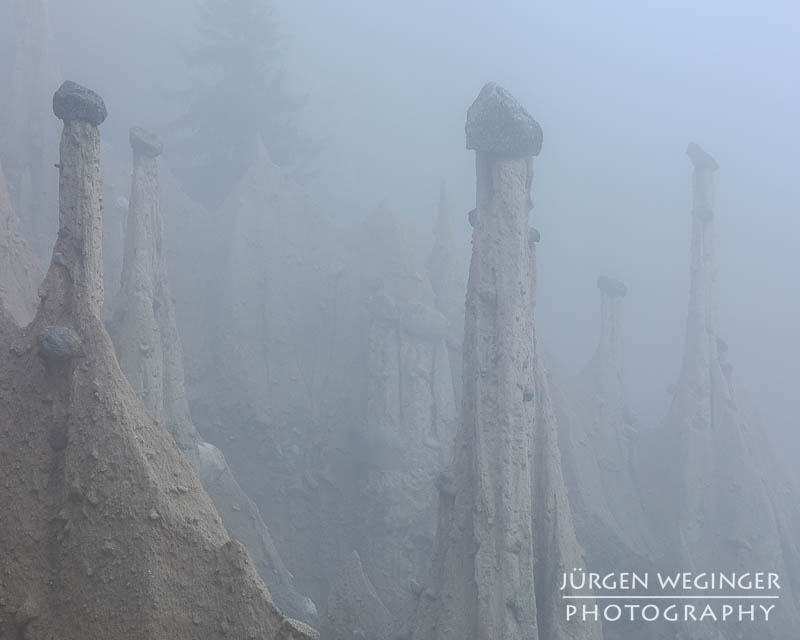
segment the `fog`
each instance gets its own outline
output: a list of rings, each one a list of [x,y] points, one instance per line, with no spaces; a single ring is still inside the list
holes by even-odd
[[[669,401],[663,389],[677,373],[688,286],[687,260],[690,169],[683,153],[687,141],[696,140],[715,155],[721,166],[718,185],[718,280],[722,329],[732,347],[737,376],[743,376],[769,422],[789,435],[799,421],[790,399],[799,377],[800,346],[795,338],[800,311],[797,246],[800,193],[798,186],[800,127],[793,109],[800,99],[800,88],[793,78],[798,45],[791,25],[800,17],[799,8],[778,1],[757,6],[747,2],[605,3],[449,2],[435,3],[358,3],[318,6],[288,2],[281,4],[296,79],[311,91],[313,120],[331,138],[330,165],[320,181],[320,198],[342,211],[364,211],[381,198],[428,227],[438,178],[446,177],[464,213],[472,208],[472,157],[463,150],[460,112],[483,80],[494,79],[514,91],[542,125],[546,142],[535,166],[536,201],[532,221],[542,231],[539,321],[546,343],[565,367],[578,368],[594,347],[597,309],[594,281],[598,273],[614,274],[630,285],[626,321],[628,384],[641,412],[654,419]]]
[[[658,420],[670,399],[663,389],[677,377],[688,287],[687,272],[690,168],[683,153],[688,140],[700,141],[719,160],[717,245],[720,318],[737,376],[751,392],[770,429],[781,438],[796,438],[797,410],[793,401],[800,347],[795,337],[800,313],[798,239],[800,125],[794,112],[800,93],[795,77],[797,6],[783,2],[578,3],[477,2],[399,3],[322,3],[276,2],[291,85],[310,96],[302,123],[324,142],[320,174],[310,187],[325,210],[340,221],[365,216],[383,201],[427,235],[432,230],[439,180],[447,180],[455,207],[465,213],[462,237],[466,257],[469,240],[466,212],[472,208],[473,159],[463,146],[462,112],[481,83],[491,78],[512,89],[543,126],[545,143],[535,168],[536,200],[532,221],[541,230],[539,322],[547,346],[561,369],[578,369],[595,347],[598,304],[594,282],[598,272],[622,278],[631,288],[626,311],[626,374],[632,402],[645,419]],[[183,82],[181,54],[192,37],[191,2],[52,3],[64,74],[98,88],[111,106],[105,137],[122,144],[130,122],[162,126],[171,107],[164,93]]]
[[[289,638],[273,609],[322,630],[322,640],[643,640],[645,626],[560,620],[562,600],[589,598],[563,571],[773,571],[785,585],[776,626],[719,625],[715,639],[780,640],[800,622],[800,502],[798,496],[800,317],[800,122],[797,116],[800,5],[776,0],[549,2],[248,0],[247,6],[271,6],[279,38],[277,69],[275,103],[303,103],[287,120],[308,140],[266,116],[229,147],[227,120],[243,117],[234,93],[216,92],[211,122],[194,112],[195,132],[222,170],[187,178],[186,127],[191,91],[216,86],[186,63],[208,32],[240,29],[221,49],[235,59],[247,28],[232,18],[245,0],[0,0],[0,85],[10,87],[0,106],[0,348],[17,356],[0,363],[0,418],[26,427],[0,433],[0,470],[7,452],[27,451],[24,433],[47,432],[47,455],[14,461],[50,501],[29,522],[65,522],[64,531],[26,529],[27,539],[56,539],[78,568],[63,583],[88,602],[105,600],[82,582],[104,563],[84,550],[102,548],[121,567],[138,553],[158,569],[125,592],[179,593],[147,621],[172,638],[209,624],[232,637]],[[69,548],[73,502],[91,510],[115,503],[121,510]],[[34,99],[52,93],[51,61],[65,81],[51,104],[63,130],[59,152]],[[13,597],[14,638],[34,624],[57,626],[58,614],[27,613],[36,596]],[[508,113],[523,154],[479,139]],[[106,471],[137,470],[127,527],[127,487],[112,486]],[[215,595],[230,562],[235,605]],[[44,582],[62,566],[48,560],[25,579]],[[31,497],[7,485],[0,497],[19,509]],[[201,23],[202,5],[218,7],[223,25]],[[676,627],[663,623],[647,640],[673,640]],[[449,254],[447,212],[453,212],[455,257]],[[41,5],[47,8],[53,51],[45,42]],[[199,597],[187,584],[213,599],[206,622]],[[226,544],[240,539],[253,567]],[[0,541],[22,534],[0,522]],[[118,547],[143,548],[120,561]],[[259,575],[275,601],[261,600]],[[450,209],[440,203],[440,184],[445,183]],[[74,117],[69,99],[89,110]],[[304,627],[290,638],[316,638]]]

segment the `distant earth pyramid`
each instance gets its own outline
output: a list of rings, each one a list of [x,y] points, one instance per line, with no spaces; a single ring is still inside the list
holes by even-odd
[[[751,422],[738,403],[727,344],[719,332],[716,302],[716,268],[714,252],[714,175],[720,165],[696,144],[690,143],[686,152],[693,166],[692,184],[693,198],[690,264],[690,291],[683,359],[674,397],[664,424],[657,430],[642,458],[651,461],[647,474],[641,476],[651,491],[644,504],[654,508],[650,516],[666,547],[674,552],[673,562],[684,571],[776,571],[785,577],[779,606],[768,624],[757,626],[732,624],[722,628],[726,638],[753,640],[777,640],[796,636],[799,623],[797,596],[791,584],[789,567],[796,562],[797,551],[789,533],[793,527],[785,521],[783,500],[776,491],[775,477],[770,478],[764,469],[770,447],[758,425]],[[692,625],[690,638],[708,638],[708,630]]]

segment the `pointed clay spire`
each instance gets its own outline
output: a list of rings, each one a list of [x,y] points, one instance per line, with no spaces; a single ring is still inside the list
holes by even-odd
[[[42,288],[43,305],[41,311],[61,317],[90,314],[100,319],[103,305],[103,269],[102,252],[100,156],[100,135],[97,127],[106,118],[106,109],[101,97],[92,91],[69,81],[63,84],[53,96],[53,109],[56,116],[64,122],[60,146],[59,215],[59,231],[50,266]]]
[[[713,364],[717,362],[716,338],[717,326],[715,294],[716,279],[713,228],[714,188],[714,173],[718,168],[716,161],[696,144],[692,143],[688,145],[687,154],[693,164],[693,198],[690,264],[691,282],[686,335],[680,383],[695,389],[702,389],[706,397],[710,399],[711,387],[710,377]],[[711,416],[707,415],[704,419],[710,422]]]
[[[541,128],[509,93],[494,83],[486,85],[470,108],[467,117],[467,148],[476,149],[477,199],[471,267],[467,294],[463,370],[464,387],[461,422],[456,441],[455,467],[448,491],[440,490],[440,516],[431,584],[423,595],[418,626],[414,637],[418,640],[487,640],[498,638],[517,640],[536,638],[536,607],[534,595],[530,475],[528,464],[529,425],[526,404],[533,398],[524,392],[533,390],[533,345],[532,316],[528,313],[530,296],[528,234],[529,189],[532,175],[532,157],[541,146]]]
[[[796,554],[786,542],[785,533],[792,526],[787,524],[776,486],[784,481],[779,470],[764,462],[770,455],[768,440],[743,410],[728,379],[727,344],[718,335],[715,301],[715,269],[713,235],[714,201],[714,173],[719,167],[712,157],[694,144],[690,144],[686,152],[693,164],[693,196],[691,254],[691,281],[683,362],[671,405],[663,428],[655,432],[650,447],[647,475],[655,505],[651,517],[662,535],[671,536],[663,547],[671,547],[679,566],[697,570],[709,566],[769,566],[782,575],[787,574]],[[751,637],[792,637],[800,619],[796,604],[799,599],[787,593],[797,585],[790,585],[781,597],[786,606],[779,617]]]
[[[172,307],[162,246],[163,225],[161,211],[158,157],[163,149],[161,142],[152,134],[138,127],[130,129],[129,139],[133,152],[133,170],[129,211],[125,236],[121,286],[111,327],[120,366],[136,392],[152,415],[165,424],[182,450],[196,460],[196,434],[190,421],[183,383],[182,354]]]

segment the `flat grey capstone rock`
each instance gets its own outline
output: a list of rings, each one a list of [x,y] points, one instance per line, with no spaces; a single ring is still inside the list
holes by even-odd
[[[107,111],[103,99],[95,92],[72,81],[65,81],[53,95],[53,111],[58,118],[65,122],[78,120],[87,122],[98,127],[107,117]]]
[[[686,152],[696,169],[706,169],[713,172],[720,168],[715,159],[707,152],[695,143],[691,142],[688,146]]]
[[[627,286],[620,281],[610,277],[601,275],[597,280],[597,286],[601,291],[611,297],[624,297],[627,293]]]
[[[163,144],[156,135],[140,127],[131,127],[129,134],[129,138],[130,144],[134,152],[139,153],[151,158],[155,158],[162,154],[163,150]]]
[[[543,133],[539,124],[517,100],[513,95],[500,85],[491,82],[486,84],[468,110],[465,128],[467,149],[515,157],[535,156],[539,154],[542,146]]]

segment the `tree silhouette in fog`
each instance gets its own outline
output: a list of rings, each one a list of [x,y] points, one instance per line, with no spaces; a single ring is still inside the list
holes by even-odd
[[[219,206],[244,171],[260,135],[272,160],[300,181],[311,178],[307,161],[317,153],[319,145],[304,134],[296,123],[308,96],[294,94],[287,86],[282,47],[283,41],[270,0],[196,0],[198,38],[185,55],[190,86],[178,95],[187,107],[177,122],[184,134],[174,147],[187,161],[177,172],[185,190],[194,198],[213,209]]]

